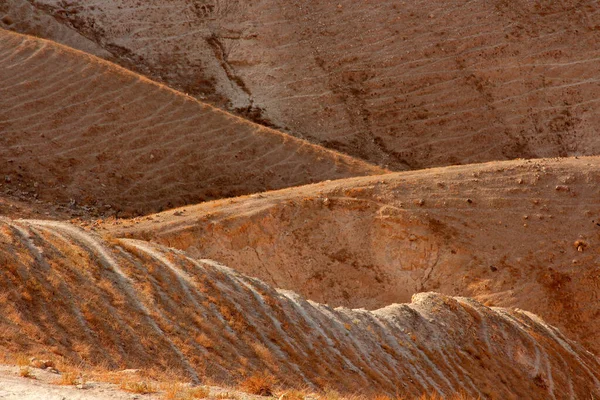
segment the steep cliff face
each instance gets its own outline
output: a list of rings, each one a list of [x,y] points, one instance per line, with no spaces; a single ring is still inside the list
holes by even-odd
[[[507,159],[599,154],[597,102],[600,12],[598,2],[569,0],[560,2],[502,1],[415,1],[400,3],[396,1],[301,1],[147,0],[87,1],[31,0],[33,4],[102,46],[128,67],[265,124],[273,125],[301,137],[396,170]]]
[[[120,210],[138,214],[158,211],[170,207],[329,179],[385,172],[379,168],[233,116],[105,61],[48,41],[0,30],[0,158],[7,161],[0,164],[0,175],[5,177],[5,191],[29,193],[31,199],[85,205],[101,213]]]
[[[341,390],[414,395],[424,392],[446,394],[462,391],[470,395],[491,398],[584,398],[600,394],[600,364],[594,356],[533,315],[524,311],[485,307],[472,300],[427,293],[414,296],[410,304],[395,304],[373,311],[334,308],[309,301],[289,291],[276,290],[260,281],[240,274],[211,260],[195,260],[181,252],[131,239],[105,241],[98,236],[65,223],[35,220],[4,220],[0,222],[0,255],[4,268],[0,269],[2,347],[11,351],[52,351],[70,358],[117,367],[173,368],[197,381],[205,377],[230,382],[250,373],[266,370],[287,385],[309,385],[316,388],[337,387]]]

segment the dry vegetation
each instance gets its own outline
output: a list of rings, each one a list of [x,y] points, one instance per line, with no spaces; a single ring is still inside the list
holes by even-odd
[[[0,252],[9,260],[8,267],[0,270],[0,287],[5,298],[0,323],[5,347],[17,351],[25,347],[37,351],[52,351],[70,362],[56,365],[66,383],[83,383],[73,380],[81,375],[81,365],[102,366],[107,369],[142,368],[143,376],[112,374],[107,377],[122,388],[139,394],[165,389],[155,385],[159,371],[171,370],[179,381],[186,377],[193,385],[208,380],[225,387],[239,383],[246,392],[260,394],[279,393],[290,387],[332,388],[326,396],[339,396],[368,389],[367,397],[382,393],[396,393],[400,384],[405,398],[436,391],[430,381],[446,394],[465,389],[469,395],[487,397],[497,392],[505,396],[528,392],[541,399],[548,395],[547,377],[543,375],[531,380],[521,378],[530,368],[527,363],[517,364],[507,355],[518,350],[526,360],[535,360],[540,351],[544,352],[557,393],[571,386],[582,393],[595,390],[591,385],[600,369],[597,359],[534,316],[521,311],[487,308],[470,300],[429,293],[416,295],[409,304],[395,305],[372,311],[335,308],[309,302],[294,293],[278,290],[210,260],[195,260],[185,253],[138,240],[124,239],[103,240],[100,236],[67,223],[35,220],[0,221]],[[460,382],[468,376],[475,384],[467,388]],[[457,362],[463,366],[460,372],[448,366]],[[413,369],[421,370],[428,378],[418,377]],[[577,374],[565,373],[564,362]],[[96,378],[83,374],[89,382]],[[56,321],[49,326],[42,321]]]
[[[265,372],[253,375],[246,379],[240,384],[240,388],[244,391],[251,394],[263,396],[272,396],[275,389],[276,379],[271,375]]]
[[[0,0],[0,357],[0,381],[9,369],[13,382],[52,391],[91,390],[101,383],[123,396],[170,400],[216,399],[351,400],[600,399],[599,251],[600,115],[598,111],[600,6],[594,0],[453,2],[230,0],[120,0],[116,1]]]

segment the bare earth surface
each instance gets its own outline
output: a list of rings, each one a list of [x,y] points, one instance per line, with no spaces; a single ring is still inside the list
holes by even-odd
[[[0,80],[3,86],[0,101],[0,160],[0,174],[5,193],[28,192],[32,198],[59,203],[84,204],[97,213],[124,211],[130,215],[156,211],[175,206],[329,179],[385,172],[379,168],[233,116],[107,62],[50,42],[0,30]]]
[[[90,383],[85,386],[85,390],[74,387],[59,386],[53,383],[57,380],[58,375],[40,370],[34,371],[35,379],[18,377],[19,368],[13,367],[0,366],[0,399],[8,400],[111,400],[158,399],[158,396],[148,395],[143,396],[124,392],[117,389],[115,385],[100,383]]]
[[[122,62],[151,77],[302,137],[394,169],[418,168],[506,159],[598,154],[600,150],[598,109],[600,40],[600,7],[595,0],[570,0],[547,2],[491,0],[464,1],[362,1],[341,0],[336,2],[273,0],[245,1],[137,0],[66,2],[58,0],[33,0],[29,1],[100,44]]]
[[[329,387],[371,395],[382,393],[418,396],[423,392],[446,394],[461,392],[474,396],[515,399],[526,393],[528,398],[539,399],[600,395],[600,363],[596,357],[532,314],[524,311],[485,307],[472,300],[424,292],[414,296],[409,304],[395,304],[372,311],[331,307],[308,301],[292,292],[276,289],[208,259],[195,260],[183,253],[141,241],[125,239],[107,241],[66,223],[35,220],[0,221],[0,256],[7,267],[0,271],[1,302],[0,347],[15,351],[42,352],[50,348],[55,355],[116,368],[171,369],[198,383],[207,378],[231,384],[249,374],[267,371],[287,386],[308,386],[317,390]]]
[[[278,287],[294,290],[313,300],[339,306],[378,308],[394,302],[407,302],[416,291],[433,290],[450,295],[463,295],[506,307],[519,307],[536,313],[594,352],[600,351],[599,302],[600,219],[599,206],[600,159],[595,156],[575,159],[515,161],[397,173],[378,177],[334,181],[242,198],[209,203],[134,220],[107,224],[106,228],[115,234],[150,239],[185,250],[195,256],[217,260]]]
[[[304,400],[339,398],[325,393],[331,388],[359,400],[420,398],[458,394],[481,399],[600,399],[600,111],[600,4],[590,0],[353,1],[239,0],[0,0],[0,363],[36,365],[31,356],[59,362],[63,378],[72,369],[105,382],[119,382],[121,372],[136,369],[134,379],[151,377],[211,386],[211,397],[252,399],[226,388],[243,388],[247,378],[266,380],[276,396],[294,388],[305,388]],[[183,394],[137,395],[92,379],[80,388],[57,386],[51,368],[31,370],[37,379],[24,378],[17,366],[0,366],[0,399],[184,399]]]

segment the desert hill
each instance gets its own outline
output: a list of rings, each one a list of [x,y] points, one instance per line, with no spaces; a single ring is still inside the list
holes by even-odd
[[[100,59],[49,41],[0,30],[0,166],[0,170],[6,194],[28,193],[30,197],[46,202],[85,205],[98,214],[120,210],[132,214],[146,213],[180,205],[329,179],[384,172],[379,168],[233,116]]]
[[[3,0],[0,4],[0,28],[10,30],[48,39],[105,59],[115,59],[111,53],[92,40],[87,38],[75,30],[60,22],[53,17],[26,0]]]
[[[0,223],[1,293],[0,346],[11,351],[44,352],[117,368],[172,369],[197,382],[208,377],[226,383],[255,372],[267,371],[289,386],[331,387],[368,394],[417,395],[424,393],[452,394],[460,391],[471,396],[543,399],[600,395],[600,364],[597,358],[534,315],[524,311],[485,307],[472,300],[429,293],[415,294],[410,304],[395,304],[373,311],[334,308],[309,301],[289,291],[278,290],[210,260],[194,260],[184,253],[132,239],[108,240],[63,222],[3,219]]]
[[[106,224],[112,235],[143,238],[188,251],[192,256],[214,259],[275,286],[296,291],[313,300],[337,306],[377,308],[396,302],[407,302],[415,292],[428,291],[472,297],[488,304],[526,309],[539,315],[591,350],[600,351],[598,290],[599,286],[598,263],[600,259],[600,222],[599,207],[600,157],[525,160],[433,169],[327,182],[241,198],[207,203],[140,219]]]
[[[396,170],[510,159],[600,154],[598,98],[600,5],[592,0],[534,1],[376,1],[301,2],[284,0],[204,0],[92,1],[30,0],[33,5],[97,43],[126,66],[179,89],[295,135]]]
[[[265,381],[269,390],[248,390],[255,395],[277,394],[280,400],[341,400],[368,400],[460,398],[505,399],[600,399],[600,146],[598,101],[600,64],[600,4],[589,0],[537,1],[476,0],[464,2],[229,0],[0,0],[0,387],[0,396],[41,396],[47,383],[28,380],[28,367],[49,375],[30,356],[59,360],[64,366],[102,378],[89,395],[129,397],[110,384],[115,376],[165,378],[172,384],[217,384],[211,397],[245,399],[252,397],[217,393],[244,388],[245,379]],[[190,394],[154,394],[164,400],[189,400]],[[58,388],[50,391],[58,398],[85,394]],[[281,394],[294,388],[305,390],[300,394]]]

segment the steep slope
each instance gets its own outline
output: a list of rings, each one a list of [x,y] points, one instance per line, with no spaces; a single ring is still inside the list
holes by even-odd
[[[434,290],[446,294],[473,297],[487,304],[522,308],[536,313],[588,348],[600,353],[599,303],[600,219],[599,208],[600,157],[503,162],[398,173],[378,177],[341,180],[211,203],[163,213],[144,219],[114,222],[104,226],[116,236],[130,236],[152,240],[185,250],[195,257],[215,259],[277,287],[293,290],[313,300],[337,306],[376,308],[395,302],[407,302],[415,292]]]
[[[282,128],[299,136],[394,169],[418,168],[506,159],[600,154],[598,99],[600,58],[600,5],[595,0],[532,1],[525,0],[427,1],[356,1],[222,0],[146,0],[86,1],[30,0],[35,4],[94,40],[147,75],[262,121]]]
[[[235,117],[102,60],[51,42],[0,30],[0,161],[0,170],[6,193],[18,191],[29,193],[30,197],[46,201],[88,205],[98,212],[122,210],[132,213],[143,213],[180,205],[328,179],[384,172],[381,169]]]
[[[587,398],[600,395],[600,361],[535,316],[524,311],[485,307],[471,300],[426,293],[414,296],[410,304],[392,305],[372,312],[329,307],[308,301],[289,291],[279,291],[210,260],[193,260],[183,253],[128,238],[109,242],[66,223],[35,220],[0,221],[1,292],[0,345],[9,351],[48,352],[116,367],[171,368],[197,381],[205,376],[228,383],[253,372],[268,371],[286,385],[310,385],[317,388],[332,387],[371,394],[384,392],[416,395],[424,392],[446,394],[463,391],[473,396],[502,399],[531,398]]]
[[[41,10],[35,7],[26,0],[3,0],[0,4],[0,28],[4,28],[10,30],[52,40],[103,58],[110,59],[114,58],[110,52],[102,48],[99,44],[92,40],[85,37],[77,31],[58,21],[53,17]]]

